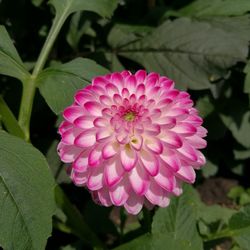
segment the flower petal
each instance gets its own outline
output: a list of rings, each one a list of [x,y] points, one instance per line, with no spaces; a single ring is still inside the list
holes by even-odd
[[[141,135],[133,135],[135,136],[131,137],[131,139],[130,143],[133,148],[138,151],[141,150],[143,142],[143,139]]]
[[[80,172],[85,172],[88,168],[88,162],[89,150],[86,150],[82,152],[74,162],[72,167],[75,171]]]
[[[77,172],[73,170],[72,169],[71,176],[72,181],[73,179],[74,184],[80,186],[84,186],[86,183],[88,179],[88,172]]]
[[[111,81],[115,86],[119,87],[119,88],[124,86],[123,83],[124,85],[124,80],[123,76],[119,73],[113,73],[111,76]]]
[[[156,154],[161,154],[163,151],[163,145],[162,143],[158,138],[154,137],[149,137],[145,140],[145,144],[148,149],[152,152]]]
[[[94,167],[98,166],[100,163],[102,155],[102,147],[98,145],[94,147],[90,152],[88,158],[88,162],[89,166]]]
[[[176,179],[175,181],[175,177],[172,171],[162,164],[160,164],[159,170],[158,174],[154,177],[154,179],[158,185],[162,186],[161,187],[169,192],[172,192],[173,188],[174,190]]]
[[[150,175],[153,176],[157,175],[159,170],[159,161],[157,157],[152,153],[144,150],[143,149],[140,153],[140,161],[141,161],[143,166]]]
[[[75,138],[74,143],[76,146],[83,147],[88,147],[93,146],[96,142],[95,134],[95,130],[85,130],[85,131],[81,133]]]
[[[135,74],[136,79],[138,83],[143,83],[147,75],[146,71],[144,70],[138,70]]]
[[[95,127],[99,128],[106,127],[109,125],[109,121],[108,123],[107,119],[100,117],[96,117],[98,118],[94,119],[93,123]]]
[[[105,128],[103,129],[98,130],[97,134],[96,132],[96,141],[101,142],[102,142],[108,139],[112,136],[112,131],[108,129]]]
[[[67,121],[63,121],[60,125],[58,131],[61,136],[66,130],[67,130],[73,127],[73,125]]]
[[[126,144],[121,151],[120,155],[121,159],[121,162],[123,166],[126,171],[130,171],[135,166],[138,159],[137,156],[136,152],[131,148],[129,144]]]
[[[152,136],[155,136],[159,134],[161,130],[160,126],[157,124],[149,124],[147,123],[145,127],[145,133]]]
[[[99,190],[98,189],[97,193],[99,201],[102,205],[108,207],[112,205],[112,204],[109,194],[109,190],[107,188],[103,188]]]
[[[102,116],[102,110],[103,106],[100,103],[92,101],[88,101],[90,102],[86,102],[84,105],[85,108],[87,112],[89,112],[91,115],[96,116]]]
[[[130,171],[129,176],[129,180],[134,191],[137,195],[144,195],[148,188],[149,184],[149,179],[148,175],[142,166],[139,165],[141,164],[137,164],[137,166]]]
[[[198,159],[197,150],[194,149],[190,144],[185,142],[186,143],[183,143],[182,147],[178,148],[177,149],[178,153],[179,151],[179,155],[183,156],[185,159],[196,162]]]
[[[180,169],[181,165],[181,163],[178,157],[174,152],[170,150],[164,149],[163,153],[160,156],[161,159],[166,163],[169,168],[175,172],[176,172]]]
[[[182,181],[177,179],[176,178],[176,182],[175,187],[172,192],[173,194],[177,196],[181,195],[183,191],[182,188]]]
[[[112,105],[112,100],[109,96],[105,95],[101,95],[99,98],[100,103],[107,106]]]
[[[197,131],[196,126],[195,128],[192,124],[188,123],[180,122],[179,123],[178,122],[174,128],[172,128],[172,131],[178,134],[181,134],[183,136],[190,136],[194,135]]]
[[[143,206],[144,198],[143,196],[139,196],[137,195],[133,192],[131,193],[130,193],[129,197],[124,205],[124,206],[128,213],[135,215],[137,215],[141,210]]]
[[[169,147],[174,148],[178,148],[182,147],[183,143],[181,137],[175,133],[171,131],[164,131],[161,133],[160,140],[164,143],[166,143]]]
[[[116,142],[110,142],[106,144],[103,148],[102,152],[102,156],[104,159],[108,159],[116,155],[118,152],[120,148],[118,143]]]
[[[106,90],[108,95],[112,98],[114,94],[118,94],[119,92],[118,88],[113,84],[107,84],[105,87]]]
[[[91,116],[80,116],[82,117],[77,117],[79,118],[75,119],[74,123],[78,128],[85,129],[89,129],[94,127],[93,122],[94,118]]]
[[[118,184],[110,188],[110,198],[112,202],[115,206],[119,206],[124,205],[124,204],[127,200],[129,196],[128,189],[125,182],[119,182]]]
[[[62,135],[62,142],[69,145],[73,145],[76,138],[80,135],[81,131],[81,130],[77,128],[73,128],[73,127],[65,131]]]
[[[169,202],[169,200],[165,201],[163,193],[164,193],[163,189],[157,184],[153,181],[152,182],[151,180],[150,185],[146,193],[145,192],[145,196],[152,204],[162,206],[164,205],[167,206]]]
[[[137,85],[137,87],[135,93],[138,98],[143,95],[145,94],[145,85],[144,84],[141,84]],[[138,80],[137,81],[138,83]]]
[[[125,87],[131,92],[129,93],[134,93],[136,88],[137,83],[136,78],[134,75],[129,75],[131,76],[126,77],[125,82]]]
[[[73,123],[75,119],[76,119],[84,114],[83,109],[82,107],[78,106],[71,106],[67,108],[66,108],[63,113],[63,117],[68,121],[71,123]]]
[[[198,149],[202,149],[206,147],[207,146],[207,142],[203,139],[197,135],[194,135],[186,138],[189,144],[190,143],[194,148]]]
[[[93,191],[96,190],[98,190],[102,188],[103,186],[103,167],[99,167],[97,168],[93,168],[90,172],[87,184],[88,188]]]
[[[117,141],[121,144],[127,144],[129,142],[129,138],[127,133],[123,131],[118,134],[116,136]]]
[[[115,159],[111,161],[107,161],[105,165],[104,171],[104,175],[106,183],[109,187],[110,187],[117,184],[123,177],[124,171],[123,167],[118,159]]]
[[[186,182],[190,183],[194,183],[196,175],[194,170],[192,166],[182,166],[177,173],[175,173],[176,176]]]
[[[71,145],[66,145],[62,142],[61,141],[58,145],[57,150],[59,154],[62,161],[66,163],[70,163],[72,162],[78,157],[82,150],[81,148]]]

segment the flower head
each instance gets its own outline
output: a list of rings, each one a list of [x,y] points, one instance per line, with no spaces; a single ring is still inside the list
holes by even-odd
[[[76,185],[88,187],[94,200],[98,203],[107,206],[124,206],[129,213],[138,214],[144,205],[150,207],[157,205],[163,207],[168,206],[171,195],[180,195],[182,191],[181,186],[182,182],[194,183],[195,179],[195,173],[194,169],[198,169],[205,164],[205,158],[199,150],[206,147],[206,141],[202,138],[206,136],[207,130],[201,126],[203,121],[199,116],[188,93],[174,88],[174,82],[168,78],[155,73],[147,74],[144,70],[139,70],[134,75],[127,71],[100,76],[94,78],[91,85],[79,90],[75,95],[73,104],[64,110],[63,115],[65,120],[60,125],[59,132],[62,138],[58,146],[58,151],[62,161],[66,163],[71,163],[71,178]]]

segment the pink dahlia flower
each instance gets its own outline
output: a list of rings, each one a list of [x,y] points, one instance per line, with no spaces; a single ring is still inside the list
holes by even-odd
[[[206,147],[206,141],[202,138],[206,136],[207,130],[201,126],[203,120],[199,116],[188,93],[174,88],[174,82],[168,78],[155,73],[147,74],[144,70],[139,70],[134,75],[127,71],[95,77],[90,85],[78,91],[74,98],[74,103],[63,111],[64,120],[60,126],[59,131],[62,138],[58,146],[58,151],[62,161],[66,163],[71,163],[71,178],[76,185],[88,187],[94,200],[98,203],[107,206],[124,206],[128,213],[135,214],[139,213],[143,206],[151,207],[155,205],[162,207],[168,206],[171,195],[180,195],[182,191],[181,182],[193,183],[195,179],[195,173],[194,169],[198,169],[205,164],[205,158],[199,150]]]

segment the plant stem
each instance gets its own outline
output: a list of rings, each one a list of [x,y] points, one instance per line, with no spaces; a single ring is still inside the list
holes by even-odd
[[[30,122],[33,104],[36,88],[36,80],[38,75],[43,68],[54,43],[62,26],[67,18],[66,11],[60,16],[56,16],[54,20],[48,36],[40,53],[38,59],[31,76],[24,81],[23,82],[23,89],[19,114],[18,122],[24,133],[26,141],[30,141]]]
[[[203,240],[206,242],[211,241],[224,238],[229,238],[233,236],[233,231],[229,230],[230,229],[226,229],[222,231],[221,231],[218,233],[217,233],[210,235]]]
[[[36,88],[35,83],[35,78],[32,77],[34,76],[30,76],[30,78],[25,82],[23,82],[23,88],[21,102],[19,113],[18,122],[24,133],[24,136],[26,141],[30,141],[30,121],[33,103]]]
[[[151,232],[151,228],[152,218],[150,211],[146,208],[143,208],[143,224],[146,232]]]
[[[121,242],[123,241],[124,231],[126,221],[127,217],[125,213],[124,208],[120,208],[120,242]]]
[[[43,47],[40,53],[36,64],[32,73],[33,76],[36,77],[38,77],[37,76],[43,68],[45,64],[49,54],[59,33],[67,17],[66,12],[66,11],[60,16],[56,15],[51,28],[48,35]]]

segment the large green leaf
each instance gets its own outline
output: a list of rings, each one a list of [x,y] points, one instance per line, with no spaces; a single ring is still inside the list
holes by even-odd
[[[10,37],[9,37],[8,33],[5,28],[5,27],[0,25],[0,74],[2,74],[14,77],[18,79],[23,80],[29,76],[29,74],[24,65],[15,48]]]
[[[117,6],[118,2],[118,0],[50,0],[50,3],[54,6],[56,10],[56,14],[59,16],[67,16],[74,12],[83,10],[96,12],[102,16],[106,17],[110,17]]]
[[[181,14],[181,15],[190,16],[202,17],[207,16],[235,16],[242,15],[249,11],[250,11],[250,1],[248,0],[198,0],[194,1],[177,12]]]
[[[57,65],[46,69],[40,73],[37,79],[37,83],[39,87],[41,93],[52,110],[57,114],[61,112],[66,106],[72,104],[74,95],[77,90],[82,88],[88,84],[90,84],[91,80],[94,76],[106,74],[109,72],[106,69],[89,59],[77,58],[72,61],[65,64]]]
[[[52,216],[55,209],[54,200],[54,182],[46,161],[42,154],[31,145],[0,130],[0,245],[5,249],[16,249],[20,250],[29,249],[39,250],[45,249],[46,241],[52,230]]]
[[[239,245],[240,246],[242,250],[248,250],[250,245],[250,236],[249,238],[250,232],[250,206],[246,206],[248,207],[244,207],[239,213],[233,215],[229,222],[229,227],[231,231],[231,233],[233,237]]]
[[[248,42],[250,38],[250,21],[247,15],[242,17],[231,17],[233,18],[224,17],[200,20],[187,18],[180,18],[173,21],[166,21],[151,33],[121,46],[115,37],[118,32],[116,27],[113,28],[109,36],[109,43],[117,54],[133,60],[144,66],[148,71],[155,71],[167,75],[176,81],[179,86],[186,87],[193,89],[206,89],[211,88],[211,81],[215,81],[227,76],[229,67],[240,61],[245,61],[248,51]],[[128,36],[128,32],[124,32],[120,27],[120,41]],[[117,42],[120,46],[116,46]]]
[[[147,234],[140,237],[115,249],[120,250],[133,249],[140,250],[142,249],[153,250],[157,249],[162,250],[168,249],[169,250],[199,250],[203,249],[201,239],[198,234],[196,226],[197,209],[196,202],[196,194],[194,190],[189,186],[185,186],[184,190],[184,194],[178,198],[173,198],[169,207],[164,209],[159,209],[156,213],[153,219],[152,230],[152,234]]]

